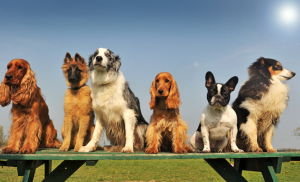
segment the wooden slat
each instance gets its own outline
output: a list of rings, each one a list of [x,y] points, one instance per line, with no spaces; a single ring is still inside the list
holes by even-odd
[[[260,153],[202,153],[177,154],[169,153],[147,154],[139,152],[140,153],[110,153],[103,151],[99,151],[87,153],[69,152],[59,152],[58,149],[41,149],[34,154],[0,154],[0,159],[23,160],[137,160],[160,159],[204,159],[227,158],[234,158],[232,159],[241,158],[266,158],[291,157],[294,159],[298,159],[300,156],[300,152],[284,152],[268,153],[264,152]]]

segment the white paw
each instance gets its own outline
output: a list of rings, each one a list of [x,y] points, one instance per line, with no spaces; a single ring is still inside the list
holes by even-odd
[[[121,150],[121,152],[126,153],[134,153],[133,148],[134,147],[126,146]]]
[[[233,149],[231,150],[235,153],[240,153],[245,152],[241,149],[235,148],[237,149]]]
[[[210,151],[210,149],[209,148],[205,148],[201,151],[204,153],[209,153]]]
[[[89,152],[93,151],[93,147],[90,147],[84,146],[80,148],[79,151],[80,152]]]

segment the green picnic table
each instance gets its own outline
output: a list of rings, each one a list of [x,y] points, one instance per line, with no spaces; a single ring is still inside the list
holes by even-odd
[[[44,164],[45,166],[45,182],[49,181],[54,182],[65,181],[78,169],[85,163],[88,166],[93,166],[100,160],[131,160],[172,159],[203,159],[222,177],[227,181],[247,181],[242,175],[242,171],[244,170],[261,172],[265,181],[278,181],[275,173],[280,173],[281,171],[282,162],[299,161],[300,159],[300,152],[253,153],[200,153],[178,154],[169,153],[147,154],[142,152],[134,153],[109,153],[105,151],[96,151],[88,153],[80,153],[71,151],[67,152],[59,152],[58,149],[40,149],[34,154],[0,154],[0,166],[10,166],[17,167],[18,175],[23,177],[23,181],[33,181],[34,175],[36,168]],[[52,160],[62,160],[64,161],[52,171]],[[234,168],[229,162],[225,159],[230,159],[234,160]]]

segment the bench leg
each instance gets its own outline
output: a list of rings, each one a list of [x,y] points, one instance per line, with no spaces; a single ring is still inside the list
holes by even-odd
[[[34,176],[36,168],[36,162],[38,161],[26,161],[25,169],[24,172],[24,176],[22,182],[29,182],[33,181]]]
[[[45,178],[51,173],[52,169],[52,161],[50,160],[46,160],[45,163]]]
[[[47,176],[43,181],[44,182],[54,182],[52,181],[58,182],[65,181],[78,169],[87,161],[81,160],[82,161],[69,160],[65,160],[56,168],[48,175]]]
[[[263,176],[265,181],[268,182],[278,182],[272,162],[270,159],[263,159],[260,161],[261,167],[261,172]]]
[[[221,177],[227,181],[228,181],[235,182],[233,181],[242,182],[246,182],[247,180],[236,170],[231,166],[232,165],[225,160],[227,159],[205,159],[206,162],[217,172],[218,172]]]

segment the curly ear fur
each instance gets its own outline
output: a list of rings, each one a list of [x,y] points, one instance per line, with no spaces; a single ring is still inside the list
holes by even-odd
[[[37,92],[37,86],[35,77],[35,73],[32,71],[30,67],[28,67],[27,71],[23,78],[19,87],[15,88],[12,87],[12,99],[14,104],[20,104],[24,106],[30,106],[33,102],[35,98],[35,96]]]
[[[166,100],[166,103],[167,107],[171,109],[171,108],[175,109],[179,108],[180,102],[181,104],[180,98],[179,100],[180,95],[177,85],[177,84],[173,77],[172,80],[169,94]]]
[[[0,86],[0,105],[3,107],[9,105],[11,101],[10,88],[10,87],[4,84],[4,80],[3,80]]]
[[[149,104],[150,105],[150,109],[154,109],[154,107],[156,102],[155,91],[156,93],[155,80],[153,80],[152,85],[150,90],[151,100]]]

